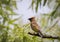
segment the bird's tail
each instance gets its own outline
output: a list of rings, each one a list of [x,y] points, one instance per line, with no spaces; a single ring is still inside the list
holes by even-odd
[[[39,31],[39,34],[42,38],[44,36],[41,31]]]

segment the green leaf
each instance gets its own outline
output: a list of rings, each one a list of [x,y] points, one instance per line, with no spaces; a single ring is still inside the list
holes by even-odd
[[[8,22],[9,16],[8,14],[3,14],[3,23],[4,25],[7,20]]]
[[[53,0],[48,0],[47,6],[48,5],[49,7],[49,5],[52,1]]]
[[[36,6],[35,10],[36,8],[36,13],[38,10],[38,6]]]
[[[12,20],[8,20],[10,21],[7,23],[12,24],[19,19],[20,19],[20,17]]]
[[[54,11],[52,12],[50,16],[52,17],[56,17],[54,16],[56,12],[60,6],[60,4],[58,4],[58,5]]]
[[[38,9],[39,4],[41,7],[41,1],[43,0],[37,0],[36,7],[35,8],[37,13]]]
[[[5,7],[6,9],[7,10],[13,11],[12,10],[10,7],[10,6],[6,5],[8,6]]]
[[[31,7],[32,5],[32,10],[33,8],[35,2],[36,1],[32,0]]]
[[[44,0],[44,1],[43,5],[44,7],[47,2],[47,0]]]
[[[16,3],[16,1],[12,1],[12,5],[16,8],[17,8]]]
[[[0,28],[5,28],[5,26],[0,24]]]
[[[1,0],[2,4],[9,5],[9,4],[11,0]]]

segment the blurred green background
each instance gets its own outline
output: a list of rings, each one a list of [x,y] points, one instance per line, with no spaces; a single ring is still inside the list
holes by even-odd
[[[33,36],[28,34],[28,32],[31,32],[31,31],[33,32],[31,29],[29,23],[23,25],[22,22],[21,22],[22,20],[21,19],[22,19],[20,15],[18,18],[13,18],[13,16],[18,16],[19,14],[16,13],[12,10],[17,9],[16,2],[17,0],[0,0],[0,42],[60,42],[60,39],[52,39],[52,38],[41,38],[41,37]],[[48,13],[48,14],[42,14],[40,15],[41,16],[41,18],[37,19],[37,21],[40,23],[41,26],[42,32],[44,35],[51,35],[51,36],[54,36],[54,37],[57,36],[60,37],[60,23],[59,22],[60,22],[60,0],[43,0],[43,7],[47,4],[48,4],[48,6],[51,8],[52,7],[52,4],[51,3],[53,1],[55,2],[54,6],[53,6],[54,8],[52,9],[52,12]],[[41,6],[42,0],[32,0],[32,2],[31,2],[31,7],[33,9],[34,8],[34,5],[37,5],[35,7],[36,14],[38,12],[38,9],[39,9],[38,7]],[[21,0],[22,2],[23,0]],[[16,22],[18,22],[17,24]],[[20,21],[21,20],[21,21]]]

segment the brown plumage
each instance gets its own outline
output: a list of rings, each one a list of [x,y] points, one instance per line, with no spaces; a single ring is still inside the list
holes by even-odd
[[[31,27],[33,31],[37,32],[42,38],[43,36],[43,35],[40,30],[40,26],[36,23],[35,17],[31,17],[30,19],[29,17]]]

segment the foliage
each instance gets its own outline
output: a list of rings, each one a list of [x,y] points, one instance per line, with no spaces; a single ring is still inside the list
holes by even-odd
[[[18,21],[20,17],[15,19],[13,19],[13,16],[17,16],[17,14],[13,11],[13,8],[18,8],[16,7],[16,2],[14,0],[0,0],[0,42],[49,42],[49,41],[54,42],[55,39],[48,39],[46,38],[46,39],[41,38],[36,36],[32,36],[27,33],[33,31],[30,29],[30,25],[29,24],[26,24],[24,26],[21,26],[22,24],[16,23],[16,21]],[[57,36],[60,36],[60,27],[57,25],[53,27],[53,29],[51,29],[50,31],[48,30],[49,32],[48,33],[51,33],[51,30],[53,32],[51,35],[53,36],[54,35],[56,36],[57,35]],[[47,21],[45,20],[45,17],[43,17],[41,18],[41,26],[44,27],[48,24]],[[39,3],[41,5],[41,0],[36,0],[36,13],[38,9]],[[44,3],[43,6],[45,6],[46,3],[47,1],[47,0],[44,0]],[[35,2],[34,0],[32,0],[32,7]],[[57,39],[58,42],[60,42],[60,40],[59,39]],[[57,2],[60,3],[59,0]],[[55,28],[57,29],[55,30]],[[55,31],[53,32],[53,30]],[[54,32],[56,32],[55,34]],[[55,12],[56,12],[56,11]],[[53,16],[53,15],[52,15]],[[50,34],[49,34],[50,35]]]
[[[38,11],[38,8],[40,6],[42,8],[41,6],[42,6],[42,3],[43,3],[43,8],[46,4],[51,7],[52,4],[51,4],[52,1],[55,1],[55,6],[52,6],[52,7],[55,7],[52,9],[53,11],[51,13],[49,13],[50,15],[49,15],[49,18],[53,19],[58,17],[60,17],[60,12],[59,11],[60,11],[60,0],[32,0],[31,6],[32,6],[33,9],[34,5],[37,5],[35,6],[36,13]],[[43,2],[42,2],[43,1]],[[51,4],[51,5],[50,4]]]
[[[13,39],[12,36],[11,34],[10,36],[11,29],[13,29],[9,26],[12,25],[13,25],[13,23],[17,20],[15,19],[13,20],[11,19],[13,15],[16,15],[13,10],[13,8],[16,8],[16,2],[12,0],[0,0],[0,42],[7,42],[12,39]],[[10,40],[10,38],[11,38],[11,39]]]

